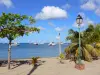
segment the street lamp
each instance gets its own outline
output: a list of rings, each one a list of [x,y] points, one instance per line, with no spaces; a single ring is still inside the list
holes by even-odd
[[[81,44],[80,31],[80,25],[82,24],[83,20],[83,19],[79,14],[76,19],[76,23],[78,24],[79,34],[79,49],[78,50],[79,54],[78,59],[78,63],[81,64]]]
[[[60,32],[59,34],[59,56],[61,53],[61,45],[60,36]]]
[[[80,27],[83,22],[83,17],[82,19],[81,15],[78,15],[76,19],[76,23],[78,24],[79,34],[79,42],[78,55],[78,59],[77,57],[78,62],[76,63],[75,67],[80,70],[80,69],[84,69],[84,66],[81,61],[81,53],[82,55],[81,50],[81,42],[80,31]]]
[[[60,36],[60,32],[59,35],[55,38],[58,40],[59,48],[59,56],[61,53],[61,45]]]

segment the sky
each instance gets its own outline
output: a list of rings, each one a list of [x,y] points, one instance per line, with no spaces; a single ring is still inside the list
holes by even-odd
[[[14,40],[15,41],[17,41],[19,43],[36,42],[52,42],[52,41],[56,42],[58,41],[57,39],[59,32],[61,35],[61,41],[64,42],[68,42],[70,41],[66,41],[66,37],[70,34],[68,34],[68,30],[71,29],[78,30],[76,22],[76,18],[79,13],[83,18],[83,24],[81,26],[81,30],[83,30],[90,24],[95,24],[100,23],[100,0],[0,0],[0,16],[2,12],[9,13],[16,13],[18,14],[32,16],[36,21],[37,22],[32,25],[33,27],[34,25],[39,28],[40,28],[40,33],[30,33],[29,36],[26,36],[20,37]],[[8,41],[5,37],[4,39],[0,39],[0,42],[8,42]]]

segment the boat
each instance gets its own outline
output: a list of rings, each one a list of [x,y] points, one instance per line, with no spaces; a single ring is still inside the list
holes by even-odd
[[[39,45],[39,44],[35,42],[36,43],[32,43],[35,45]]]
[[[57,45],[53,42],[51,42],[47,45],[52,46],[54,46]]]
[[[65,43],[61,42],[60,42],[61,45]],[[59,44],[59,42],[56,43]]]
[[[15,42],[10,45],[12,46],[18,46],[20,45],[16,42]]]
[[[60,44],[64,44],[62,41]]]

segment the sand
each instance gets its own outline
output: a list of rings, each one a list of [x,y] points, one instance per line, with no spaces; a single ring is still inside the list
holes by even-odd
[[[100,75],[100,60],[97,60],[90,63],[88,62],[84,62],[85,66],[85,70],[78,70],[74,68],[75,64],[74,62],[70,62],[69,60],[64,60],[64,62],[63,60],[64,64],[59,63],[59,60],[56,58],[41,58],[40,57],[38,66],[34,68],[32,65],[25,64],[10,70],[7,70],[7,67],[0,67],[0,75]]]

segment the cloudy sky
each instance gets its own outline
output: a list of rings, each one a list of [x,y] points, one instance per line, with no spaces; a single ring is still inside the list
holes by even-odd
[[[72,29],[77,30],[77,25],[75,21],[78,14],[82,15],[82,16],[84,20],[82,25],[81,26],[81,30],[84,30],[88,25],[92,23],[93,24],[100,23],[100,0],[0,0],[0,15],[3,12],[10,13],[8,12],[13,13],[24,14],[26,15],[33,16],[34,19],[36,19],[36,23],[32,25],[34,25],[41,29],[40,33],[30,33],[30,35],[28,36],[20,37],[15,40],[15,41],[22,42],[42,42],[40,41],[48,42],[53,41],[57,42],[57,38],[56,38],[59,32],[61,33],[61,39],[64,43],[66,37],[68,34],[68,30],[72,28]],[[0,42],[8,42],[7,39],[0,39]]]

